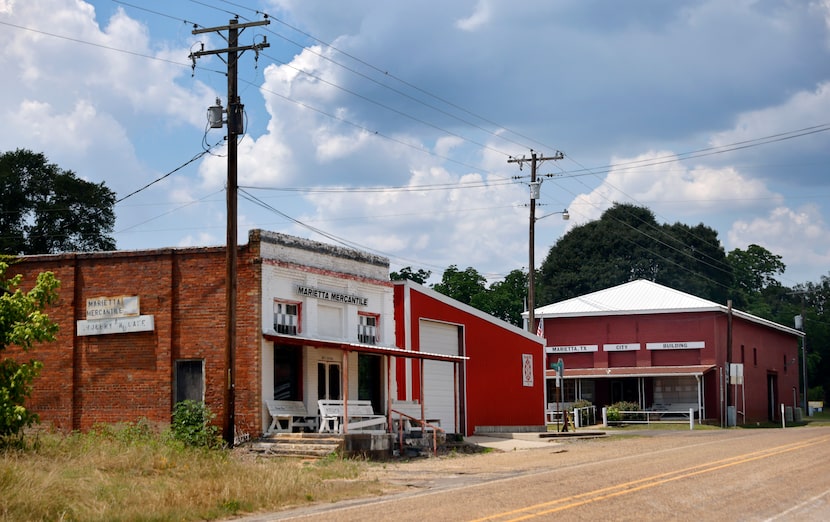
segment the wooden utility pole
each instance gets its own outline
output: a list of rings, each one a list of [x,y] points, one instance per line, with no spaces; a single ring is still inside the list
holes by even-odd
[[[224,440],[232,447],[235,441],[235,379],[237,275],[237,161],[238,137],[244,133],[244,107],[238,95],[237,83],[239,54],[247,50],[253,50],[258,54],[261,49],[269,47],[264,38],[261,43],[246,46],[238,46],[239,35],[245,28],[270,24],[270,20],[264,20],[239,24],[237,19],[230,19],[228,26],[194,29],[193,34],[216,32],[228,42],[228,48],[208,51],[203,50],[190,54],[195,66],[195,59],[207,55],[227,55],[227,125],[228,129],[227,142],[228,149],[227,160],[227,219],[226,242],[226,343],[225,362],[226,384],[224,392],[225,419],[223,433]],[[228,31],[227,39],[221,32]]]
[[[559,160],[564,157],[563,153],[557,151],[555,155],[550,157],[539,155],[531,149],[531,156],[530,161],[524,157],[520,158],[510,158],[507,163],[518,163],[521,168],[524,163],[529,161],[531,166],[530,197],[529,228],[529,261],[528,284],[528,319],[527,328],[529,332],[535,333],[535,226],[536,218],[535,214],[536,206],[535,200],[539,198],[539,192],[541,180],[537,180],[537,171],[538,165],[547,160]]]

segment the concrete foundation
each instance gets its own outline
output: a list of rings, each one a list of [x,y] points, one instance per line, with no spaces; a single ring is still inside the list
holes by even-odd
[[[393,454],[394,435],[390,434],[366,434],[362,433],[352,434],[351,433],[344,436],[344,441],[343,452],[345,457],[363,457],[375,460],[382,460],[391,458]]]

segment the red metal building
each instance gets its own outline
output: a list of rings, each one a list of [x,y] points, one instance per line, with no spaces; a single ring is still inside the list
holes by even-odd
[[[642,409],[694,409],[701,420],[724,425],[780,419],[780,406],[797,408],[799,379],[798,354],[800,331],[644,280],[639,280],[536,309],[536,316],[543,324],[548,366],[561,360],[564,366],[561,394],[566,404],[582,399],[600,407],[623,401],[638,403]],[[549,399],[554,397],[556,370],[547,370]]]
[[[453,425],[458,433],[470,435],[477,431],[542,431],[545,425],[544,352],[540,338],[494,317],[413,282],[407,281],[394,284],[396,317],[403,319],[396,322],[396,343],[405,350],[434,352],[468,357],[457,372],[447,363],[424,361],[424,373],[410,362],[402,361],[396,368],[397,389],[394,393],[397,400],[422,400],[433,415],[454,420],[452,425],[442,419],[442,426]]]

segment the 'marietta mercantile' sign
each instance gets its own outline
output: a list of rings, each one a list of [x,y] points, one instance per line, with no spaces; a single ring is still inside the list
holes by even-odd
[[[154,315],[140,315],[139,300],[138,296],[116,296],[114,297],[98,297],[86,299],[86,312],[87,320],[77,320],[77,336],[83,336],[150,331],[154,331]]]
[[[298,285],[296,289],[297,294],[310,297],[348,304],[354,304],[360,306],[368,306],[368,298],[349,294],[321,289],[302,285]]]

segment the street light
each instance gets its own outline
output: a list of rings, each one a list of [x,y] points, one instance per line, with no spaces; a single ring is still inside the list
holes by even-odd
[[[564,221],[566,221],[570,219],[569,213],[567,209],[564,210],[560,212],[553,212],[536,218],[536,222],[542,219],[553,215],[557,215],[561,214]]]

